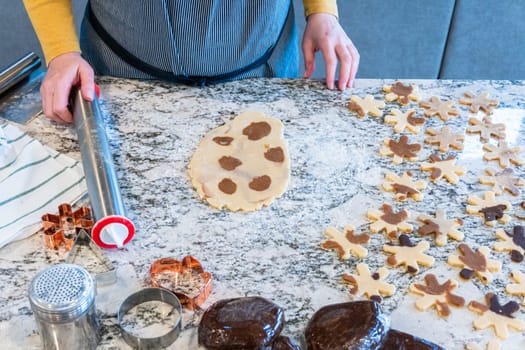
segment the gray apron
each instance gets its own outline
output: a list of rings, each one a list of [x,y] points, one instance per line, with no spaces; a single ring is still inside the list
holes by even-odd
[[[81,29],[80,41],[83,56],[94,68],[97,74],[131,78],[158,79],[191,84],[202,84],[254,77],[296,77],[298,73],[298,47],[292,0],[110,0],[91,0],[88,5]]]

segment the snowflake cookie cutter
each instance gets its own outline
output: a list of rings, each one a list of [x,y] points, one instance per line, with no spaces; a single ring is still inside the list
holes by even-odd
[[[91,209],[87,207],[81,207],[73,211],[72,206],[66,202],[58,206],[58,214],[44,214],[41,219],[44,236],[44,241],[47,247],[51,249],[56,249],[63,243],[68,251],[75,241],[81,229],[90,232],[94,223],[91,213]]]

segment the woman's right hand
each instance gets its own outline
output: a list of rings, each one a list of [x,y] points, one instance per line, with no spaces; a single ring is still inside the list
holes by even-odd
[[[82,97],[88,101],[92,101],[94,97],[94,71],[87,61],[84,60],[78,52],[68,52],[60,55],[54,58],[49,62],[47,72],[40,89],[43,112],[48,118],[61,123],[70,123],[74,120],[68,106],[70,93],[73,86],[80,86]]]

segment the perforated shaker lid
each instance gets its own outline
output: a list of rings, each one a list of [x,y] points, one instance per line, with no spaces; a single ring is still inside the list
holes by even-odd
[[[71,264],[57,264],[49,267],[42,271],[35,277],[31,283],[29,291],[29,297],[32,309],[36,316],[43,318],[47,318],[53,321],[61,321],[74,320],[84,313],[91,306],[94,301],[95,293],[95,285],[92,277],[85,269],[80,266]]]

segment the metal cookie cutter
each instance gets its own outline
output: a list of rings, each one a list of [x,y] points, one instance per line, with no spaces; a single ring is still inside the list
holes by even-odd
[[[89,232],[93,226],[93,222],[90,209],[86,207],[81,207],[74,211],[72,209],[71,204],[65,203],[58,206],[58,215],[54,214],[46,214],[42,216],[42,224],[44,235],[44,239],[45,243],[48,248],[57,249],[60,244],[64,243],[68,251],[73,244],[78,234],[81,229],[85,230]]]
[[[129,296],[122,304],[118,312],[118,322],[123,337],[127,344],[134,348],[140,350],[165,348],[174,342],[178,337],[182,328],[182,307],[178,298],[172,292],[159,288],[146,288]],[[170,307],[169,311],[158,310],[152,306],[145,303],[156,301],[162,303],[165,310],[166,306]],[[137,307],[136,314],[129,312],[136,307]],[[170,327],[168,331],[163,330],[166,326]],[[140,330],[132,330],[133,326]],[[138,308],[143,304],[143,308]],[[156,325],[159,329],[154,329]]]
[[[152,286],[168,289],[178,296],[182,304],[190,310],[194,310],[202,305],[208,297],[212,289],[212,284],[211,273],[205,271],[199,261],[195,258],[191,256],[186,256],[181,261],[171,258],[162,258],[153,262],[150,268],[150,275]]]

